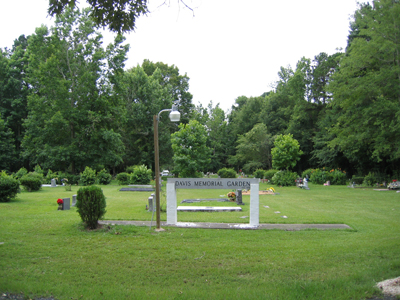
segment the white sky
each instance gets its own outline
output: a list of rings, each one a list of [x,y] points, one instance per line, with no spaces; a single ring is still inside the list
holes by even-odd
[[[277,80],[277,74],[281,66],[291,65],[294,69],[298,60],[304,56],[312,59],[321,52],[332,54],[336,52],[335,48],[346,47],[350,19],[357,7],[356,0],[221,0],[186,0],[185,2],[194,9],[194,13],[185,8],[182,4],[178,5],[178,0],[167,0],[168,6],[157,7],[164,0],[150,0],[151,13],[138,19],[136,31],[125,36],[131,47],[128,55],[127,68],[141,64],[145,58],[155,62],[159,61],[178,67],[181,74],[187,73],[190,79],[190,91],[193,95],[193,102],[196,106],[200,101],[205,107],[212,99],[214,106],[218,103],[225,110],[229,109],[239,96],[258,96],[271,89],[271,84]],[[29,35],[42,24],[52,26],[55,20],[47,16],[48,0],[0,0],[0,48],[11,47],[14,40],[22,34]],[[81,0],[82,5],[86,0]]]

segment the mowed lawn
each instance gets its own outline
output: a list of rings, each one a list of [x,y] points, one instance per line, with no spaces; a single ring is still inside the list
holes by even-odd
[[[375,285],[379,281],[400,276],[400,194],[393,191],[376,191],[372,188],[356,189],[339,186],[319,186],[310,184],[310,191],[292,187],[274,187],[279,195],[260,195],[260,223],[342,223],[351,226],[351,230],[305,230],[301,231],[196,229],[164,227],[165,231],[158,233],[148,227],[122,226],[109,226],[93,231],[85,230],[75,208],[65,211],[57,211],[57,198],[72,197],[80,187],[72,187],[72,191],[65,191],[64,187],[44,188],[38,192],[21,192],[15,201],[0,204],[0,293],[23,293],[28,299],[43,296],[60,299],[366,299],[381,295]],[[151,220],[152,214],[145,209],[150,192],[120,192],[121,185],[101,186],[107,199],[106,220]],[[243,212],[178,212],[178,221],[249,223],[249,196],[244,196]],[[207,202],[192,204],[181,204],[182,199],[225,197],[230,190],[177,190],[178,205],[231,206],[235,203]],[[271,186],[266,184],[260,184],[260,191]],[[166,212],[161,212],[161,219],[166,221]],[[165,197],[161,202],[165,208]]]

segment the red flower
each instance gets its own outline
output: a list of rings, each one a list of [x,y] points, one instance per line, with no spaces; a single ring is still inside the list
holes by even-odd
[[[63,200],[59,198],[57,201],[57,204],[63,204]]]
[[[394,179],[391,181],[396,182],[397,182],[397,179]]]

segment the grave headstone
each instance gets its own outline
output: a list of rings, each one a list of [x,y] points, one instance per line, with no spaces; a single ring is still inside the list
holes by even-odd
[[[239,189],[237,191],[236,201],[237,205],[244,205],[244,203],[242,201],[242,191],[243,190]]]
[[[154,199],[153,197],[149,197],[148,200],[148,207],[149,207],[148,211],[151,212],[155,211]]]
[[[51,179],[51,187],[56,187],[56,179],[52,178],[54,179]]]
[[[74,207],[76,204],[76,199],[77,195],[76,194],[72,196],[72,206]]]
[[[70,208],[70,198],[63,198],[63,210],[69,210]]]
[[[309,190],[308,184],[308,180],[307,182],[306,178],[304,178],[303,183],[303,188],[307,190]]]

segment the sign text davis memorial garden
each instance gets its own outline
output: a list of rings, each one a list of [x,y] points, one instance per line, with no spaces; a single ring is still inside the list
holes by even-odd
[[[250,220],[249,225],[253,227],[259,226],[259,178],[220,178],[216,179],[206,178],[168,178],[166,190],[167,192],[167,224],[172,225],[177,225],[177,205],[176,190],[179,189],[245,189],[250,190]]]

